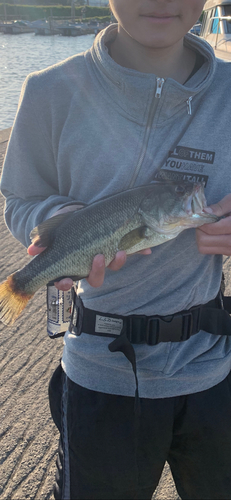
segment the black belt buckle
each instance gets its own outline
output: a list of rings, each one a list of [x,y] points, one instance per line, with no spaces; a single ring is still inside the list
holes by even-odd
[[[193,321],[192,312],[187,312],[185,313],[177,314],[169,316],[165,316],[165,318],[155,316],[148,318],[147,322],[146,335],[146,343],[149,345],[156,345],[162,342],[180,342],[186,340],[190,337],[192,333]]]
[[[195,318],[196,320],[196,325],[199,320],[199,316],[200,310],[196,311],[196,318],[193,314],[192,311],[189,311],[182,314],[183,322],[183,326],[181,334],[181,338],[180,341],[184,341],[189,339],[193,333],[193,329],[195,330]],[[194,332],[195,334],[196,332],[196,331]]]
[[[148,316],[142,315],[130,315],[132,316],[128,316],[122,321],[125,321],[126,329],[126,335],[129,341],[134,344],[138,344],[145,343],[145,336],[144,334],[146,325],[147,317]]]

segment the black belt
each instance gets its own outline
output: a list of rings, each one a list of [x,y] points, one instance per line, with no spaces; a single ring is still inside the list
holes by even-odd
[[[135,414],[139,417],[140,409],[140,403],[138,389],[138,383],[136,367],[136,355],[132,344],[138,344],[145,343],[152,346],[162,342],[180,342],[185,341],[200,331],[203,330],[209,333],[219,335],[231,335],[231,319],[229,313],[231,310],[231,297],[224,297],[220,291],[217,297],[213,300],[204,305],[195,306],[190,309],[168,316],[160,316],[156,315],[152,316],[136,315],[124,316],[109,314],[91,310],[84,307],[82,300],[78,297],[73,288],[73,301],[72,314],[69,331],[78,336],[83,332],[89,334],[99,336],[110,337],[114,339],[108,346],[110,352],[122,352],[130,362],[135,376],[136,389],[135,392]],[[108,328],[109,332],[105,332],[106,328],[103,322],[116,325],[117,332],[111,333],[113,326]],[[103,329],[103,333],[98,330]]]
[[[162,342],[181,342],[187,340],[193,335],[202,330],[206,331],[212,334],[220,334],[231,335],[231,319],[228,312],[224,308],[224,300],[225,306],[231,309],[231,304],[228,297],[223,298],[220,292],[217,297],[204,305],[199,305],[172,315],[164,316],[152,315],[154,316],[136,315],[123,316],[114,314],[104,313],[85,308],[81,300],[76,294],[73,298],[73,306],[72,317],[69,330],[78,336],[83,332],[88,334],[107,337],[116,338],[120,335],[122,328],[126,332],[126,336],[130,343],[135,344],[145,343],[149,345],[156,345]],[[96,330],[97,321],[102,323],[105,320],[105,326],[103,333]],[[118,332],[111,334],[112,330],[110,320],[116,320]],[[108,332],[106,325],[109,325]],[[119,328],[121,322],[121,328]]]

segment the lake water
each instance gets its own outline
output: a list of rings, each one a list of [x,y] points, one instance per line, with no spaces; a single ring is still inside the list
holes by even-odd
[[[33,33],[18,35],[7,35],[0,33],[0,130],[7,128],[12,126],[17,109],[18,102],[22,85],[26,77],[29,73],[43,69],[77,53],[84,51],[91,47],[94,40],[94,35],[89,35],[74,37],[65,37],[57,35],[53,36],[37,36]]]

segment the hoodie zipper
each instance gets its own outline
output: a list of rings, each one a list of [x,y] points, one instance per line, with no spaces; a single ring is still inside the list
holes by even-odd
[[[192,101],[193,97],[192,96],[185,102],[187,102],[187,106],[188,114],[191,115],[192,115]]]
[[[157,78],[156,81],[156,86],[155,93],[152,100],[149,113],[145,131],[143,143],[139,159],[132,178],[130,183],[129,188],[133,187],[135,183],[142,166],[146,153],[149,139],[154,118],[157,108],[158,104],[158,100],[161,98],[163,87],[165,82],[165,78]]]

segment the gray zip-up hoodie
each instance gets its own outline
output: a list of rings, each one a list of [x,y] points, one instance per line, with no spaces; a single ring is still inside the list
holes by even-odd
[[[210,45],[189,33],[185,38],[185,44],[204,55],[204,64],[186,84],[182,85],[171,79],[164,80],[152,74],[144,74],[117,65],[108,54],[107,44],[116,34],[116,26],[112,25],[97,36],[91,49],[43,71],[29,75],[23,88],[4,166],[1,188],[6,200],[6,222],[15,237],[25,245],[29,244],[29,234],[33,227],[50,216],[60,207],[74,201],[89,203],[104,196],[135,186],[146,184],[155,178],[167,177],[173,179],[204,180],[208,204],[215,203],[231,191],[231,64],[216,60]],[[84,279],[79,285],[79,291],[86,307],[103,312],[122,314],[168,315],[215,298],[220,285],[222,262],[221,256],[202,255],[198,252],[194,229],[185,231],[174,240],[153,249],[151,256],[135,255],[129,257],[125,266],[118,273],[107,270],[104,286],[94,289]],[[223,380],[231,368],[231,338],[200,332],[184,342],[159,344],[155,346],[135,345],[140,397],[167,397],[205,390]],[[67,374],[75,382],[90,389],[111,393],[133,396],[135,382],[130,364],[122,353],[110,353],[108,349],[109,339],[83,334],[78,337],[66,332],[62,365]]]

